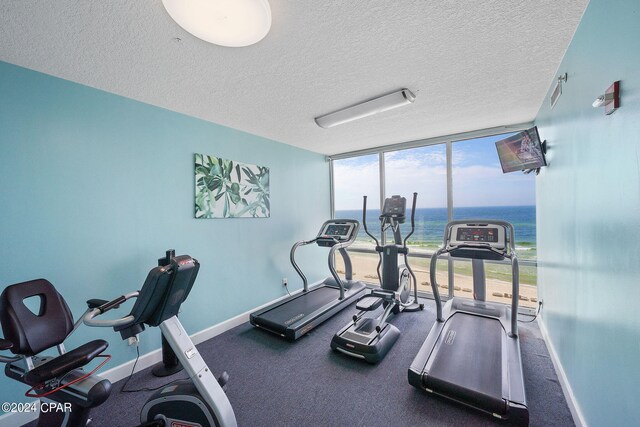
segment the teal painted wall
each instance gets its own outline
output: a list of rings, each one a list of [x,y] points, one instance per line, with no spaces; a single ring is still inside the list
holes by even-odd
[[[0,260],[0,287],[43,276],[52,282],[66,299],[76,317],[83,313],[85,300],[96,297],[111,298],[139,288],[158,258],[169,248],[192,255],[202,263],[199,275],[190,297],[183,306],[181,321],[192,334],[286,294],[280,279],[289,277],[291,291],[302,286],[289,262],[289,250],[296,240],[312,238],[330,214],[328,165],[323,156],[266,139],[0,62]],[[270,167],[271,218],[194,220],[194,153],[203,153]],[[107,369],[135,358],[135,348],[127,347],[111,329],[81,327],[67,343],[68,349],[94,338],[108,338],[113,358]],[[300,263],[311,281],[328,275],[325,249],[310,247],[300,250]],[[27,388],[0,375],[0,401],[22,401]],[[141,354],[161,345],[157,328],[141,335]]]
[[[549,142],[549,167],[543,170],[537,180],[537,218],[540,297],[545,301],[542,317],[585,420],[589,426],[619,426],[640,424],[640,406],[637,401],[640,378],[640,247],[640,5],[637,0],[592,0],[589,5],[558,71],[569,75],[557,105],[551,110],[546,99],[536,120],[541,136]],[[613,115],[605,116],[603,108],[594,109],[591,104],[611,83],[621,79],[622,105]]]

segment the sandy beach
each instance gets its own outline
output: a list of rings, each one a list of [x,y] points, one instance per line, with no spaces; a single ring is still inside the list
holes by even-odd
[[[376,272],[378,260],[377,255],[350,252],[354,279],[375,283],[379,282]],[[487,300],[510,304],[512,286],[511,282],[487,278]],[[410,259],[411,267],[415,274],[419,284],[418,290],[427,292],[431,292],[431,285],[429,279],[429,259]],[[464,274],[454,274],[454,295],[472,298],[472,277]],[[520,284],[520,306],[537,308],[537,287],[532,285]],[[448,273],[446,267],[440,268],[439,264],[436,277],[441,295],[448,295]],[[336,256],[336,268],[340,273],[344,273],[344,265],[340,256]]]

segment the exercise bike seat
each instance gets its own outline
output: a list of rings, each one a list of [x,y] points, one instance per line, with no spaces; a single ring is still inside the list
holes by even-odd
[[[0,343],[0,349],[9,350],[16,356],[12,358],[5,358],[5,376],[35,388],[35,394],[48,393],[46,398],[59,403],[70,404],[72,409],[64,414],[68,418],[66,424],[61,423],[59,413],[51,412],[40,412],[38,425],[55,426],[59,425],[84,426],[88,420],[90,409],[99,405],[108,398],[111,388],[111,382],[96,375],[87,373],[81,369],[108,348],[107,341],[99,339],[88,342],[68,352],[64,351],[63,343],[75,329],[73,317],[67,303],[51,283],[45,279],[38,279],[7,286],[0,295],[0,322],[4,336]],[[41,353],[56,348],[61,355],[56,356],[46,356]]]
[[[31,386],[37,386],[43,384],[47,381],[61,376],[75,369],[85,366],[97,356],[106,350],[108,343],[104,340],[99,339],[87,343],[75,349],[49,360],[26,373],[22,381]]]

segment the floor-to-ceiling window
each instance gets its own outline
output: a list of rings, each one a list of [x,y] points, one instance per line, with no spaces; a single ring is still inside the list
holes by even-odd
[[[439,143],[391,150],[383,150],[370,154],[353,157],[343,157],[332,160],[334,209],[336,218],[351,217],[362,221],[362,195],[368,195],[367,224],[370,232],[380,239],[379,217],[381,196],[388,197],[397,194],[407,198],[407,222],[400,227],[404,236],[410,229],[410,211],[413,192],[418,193],[415,217],[415,231],[408,243],[410,247],[410,263],[416,273],[419,291],[430,292],[429,263],[431,255],[442,243],[445,224],[452,219],[495,218],[511,222],[515,226],[517,252],[520,263],[520,305],[526,307],[537,307],[536,278],[535,205],[535,174],[526,175],[518,172],[503,175],[494,142],[513,133],[456,140],[443,140]],[[472,274],[470,261],[444,257],[438,262],[437,282],[442,295],[472,296]],[[350,251],[354,266],[355,278],[373,283],[377,282],[377,260],[373,240],[360,231],[359,238]],[[486,262],[487,299],[508,303],[511,296],[511,272],[509,263]]]
[[[509,135],[496,136],[453,142],[452,147],[452,177],[453,219],[500,219],[510,222],[515,228],[516,250],[520,263],[520,305],[534,307],[537,303],[536,280],[536,268],[534,262],[536,257],[535,174],[525,174],[518,172],[503,174],[496,152],[495,142]],[[490,300],[509,303],[511,299],[511,265],[506,263],[485,262],[486,284],[486,298]],[[468,294],[472,293],[471,264],[470,260],[454,260],[454,275],[455,291]]]
[[[411,230],[410,211],[413,193],[417,192],[414,233],[406,243],[410,246],[409,263],[415,273],[418,285],[418,290],[430,292],[431,288],[429,273],[430,256],[442,243],[442,232],[448,220],[447,197],[447,162],[446,143],[428,146],[384,152],[384,185],[386,197],[398,194],[407,199],[407,214],[405,223],[401,227],[402,235],[406,236]],[[437,281],[444,294],[448,293],[448,276],[447,259],[438,261]]]
[[[371,250],[376,247],[372,239],[365,233],[362,221],[363,215],[363,196],[367,196],[367,218],[366,222],[370,232],[377,236],[378,231],[378,220],[380,204],[380,166],[378,154],[373,154],[332,161],[333,173],[332,171],[334,217],[342,219],[355,219],[360,221],[361,225],[356,242],[351,246],[349,251],[353,266],[353,273],[354,279],[374,283],[378,281],[377,271],[378,255]],[[339,272],[344,272],[342,257],[336,257],[336,267]]]

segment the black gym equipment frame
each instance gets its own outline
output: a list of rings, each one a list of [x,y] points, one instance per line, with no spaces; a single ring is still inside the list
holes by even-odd
[[[380,217],[381,240],[385,235],[386,230],[390,229],[393,233],[393,242],[382,246],[376,237],[369,232],[366,225],[367,196],[363,196],[363,224],[366,234],[373,239],[376,245],[375,249],[379,256],[377,271],[380,288],[371,289],[371,293],[364,296],[357,302],[356,309],[361,311],[352,317],[352,321],[339,330],[332,339],[331,348],[346,355],[364,360],[369,363],[376,363],[383,359],[400,336],[400,330],[388,322],[393,315],[405,311],[409,312],[423,310],[424,305],[418,301],[417,286],[417,279],[408,262],[409,249],[407,245],[408,240],[415,230],[415,217],[417,193],[413,193],[411,217],[411,231],[402,239],[400,225],[405,222],[406,210],[406,199],[398,195],[385,199]]]
[[[359,221],[350,219],[335,219],[325,221],[315,239],[294,243],[290,253],[290,262],[303,281],[303,290],[299,293],[295,294],[255,312],[250,314],[250,324],[280,336],[291,341],[295,341],[352,303],[367,289],[364,283],[353,280],[351,260],[345,249],[355,241],[359,228]],[[307,279],[295,260],[295,253],[298,247],[313,244],[331,248],[328,257],[328,265],[331,276],[309,287]],[[345,271],[345,278],[341,279],[336,271],[334,263],[336,250],[343,257]]]
[[[517,324],[519,289],[519,270],[515,247],[515,234],[511,223],[494,220],[465,220],[449,222],[445,228],[444,246],[432,255],[430,267],[430,278],[437,311],[436,321],[408,370],[408,381],[412,386],[474,408],[517,425],[528,425],[529,417],[525,392]],[[436,264],[439,257],[445,254],[458,258],[471,259],[473,268],[474,299],[455,297],[449,300],[443,309],[436,279]],[[510,259],[512,268],[512,306],[485,301],[486,285],[485,281],[484,260],[499,260]]]

